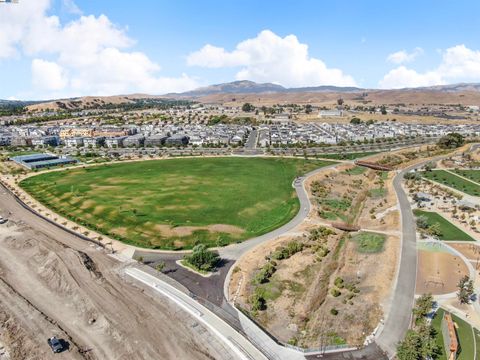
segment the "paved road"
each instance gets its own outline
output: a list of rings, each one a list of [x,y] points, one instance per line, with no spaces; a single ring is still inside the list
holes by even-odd
[[[344,352],[331,353],[318,355],[307,355],[305,358],[308,360],[324,359],[331,360],[387,360],[388,358],[378,346],[374,343],[373,343],[362,349],[352,351]]]
[[[395,354],[397,344],[404,338],[405,334],[409,327],[412,319],[412,311],[414,304],[417,268],[416,227],[414,216],[407,196],[402,187],[403,175],[410,171],[421,167],[425,164],[432,161],[436,162],[446,157],[440,156],[409,167],[399,172],[393,180],[393,185],[397,195],[398,203],[401,216],[402,237],[401,256],[395,288],[390,307],[390,311],[387,317],[383,329],[376,335],[376,341],[379,346],[391,356]]]
[[[257,137],[258,131],[255,129],[253,129],[250,133],[245,145],[245,148],[250,149],[255,149],[257,145]]]
[[[410,325],[414,301],[416,280],[417,266],[416,231],[416,227],[415,222],[409,201],[402,187],[403,175],[412,169],[408,168],[397,174],[393,181],[393,185],[396,192],[401,216],[402,237],[401,256],[398,270],[397,281],[390,307],[390,313],[389,313],[382,331],[378,334],[376,341],[379,346],[391,356],[395,354],[397,343],[402,340]]]

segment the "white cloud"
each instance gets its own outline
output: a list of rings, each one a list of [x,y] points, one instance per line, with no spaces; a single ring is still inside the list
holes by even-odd
[[[73,0],[62,0],[62,4],[66,11],[72,14],[78,15],[82,15],[83,13],[82,11]]]
[[[308,45],[300,43],[295,35],[289,35],[283,38],[268,30],[264,30],[254,38],[245,40],[239,43],[234,50],[230,52],[222,48],[208,44],[199,50],[190,54],[187,59],[187,64],[191,66],[197,66],[213,68],[234,67],[243,67],[235,74],[238,80],[246,79],[261,82],[272,82],[291,87],[327,85],[355,86],[356,82],[352,77],[343,73],[340,69],[328,68],[324,62],[318,59],[310,57],[308,53]]]
[[[245,53],[237,50],[230,53],[225,50],[225,49],[208,44],[200,50],[190,54],[187,59],[187,64],[190,66],[198,66],[210,68],[235,67],[236,66],[246,65],[249,60],[249,56]]]
[[[423,49],[419,47],[417,47],[410,53],[405,50],[401,50],[396,52],[389,55],[388,54],[387,61],[388,61],[395,64],[402,64],[411,62],[415,60],[419,55],[423,54]]]
[[[51,0],[23,0],[16,6],[5,7],[6,12],[0,12],[0,22],[2,29],[0,33],[0,58],[19,56],[36,57],[32,62],[32,81],[34,88],[33,97],[67,96],[94,95],[108,95],[133,92],[144,92],[160,94],[171,92],[190,90],[198,86],[197,81],[185,74],[177,78],[159,76],[160,66],[143,53],[130,50],[135,43],[127,34],[125,29],[112,23],[106,15],[94,16],[83,16],[63,25],[57,16],[46,15],[51,6]],[[75,3],[67,1],[71,5]]]
[[[472,50],[462,44],[447,49],[443,54],[443,61],[437,70],[446,78],[463,80],[466,79],[470,79],[470,81],[476,80],[480,80],[480,51]]]
[[[380,88],[399,88],[416,87],[420,87],[444,84],[444,80],[442,78],[439,74],[435,72],[419,73],[414,70],[406,68],[405,66],[401,66],[394,69],[387,73],[384,77],[379,83]]]
[[[32,82],[35,87],[39,89],[51,91],[57,91],[62,90],[68,85],[68,80],[64,69],[59,65],[53,62],[46,61],[41,59],[34,59],[32,62]]]
[[[442,60],[440,64],[432,70],[422,73],[416,71],[402,66],[393,69],[387,73],[379,83],[380,88],[399,88],[437,85],[451,83],[480,81],[480,51],[470,49],[462,44],[446,49],[442,54]]]

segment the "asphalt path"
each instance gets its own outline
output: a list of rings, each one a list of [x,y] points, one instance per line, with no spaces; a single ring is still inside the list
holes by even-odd
[[[397,345],[403,338],[411,323],[415,292],[417,267],[416,230],[415,222],[410,204],[406,195],[402,187],[403,176],[413,168],[408,168],[399,172],[395,177],[393,181],[393,185],[396,193],[401,216],[402,239],[401,244],[401,255],[397,278],[389,313],[382,330],[377,337],[376,341],[379,346],[391,356],[395,354]]]
[[[383,327],[376,337],[376,343],[392,357],[395,355],[397,345],[404,337],[412,321],[412,310],[414,306],[415,293],[417,269],[417,252],[416,225],[412,210],[406,194],[402,187],[404,176],[408,172],[419,168],[430,162],[436,162],[447,156],[439,156],[406,168],[398,173],[393,180],[393,185],[397,196],[398,204],[401,215],[401,255],[394,292],[390,306],[390,310]]]

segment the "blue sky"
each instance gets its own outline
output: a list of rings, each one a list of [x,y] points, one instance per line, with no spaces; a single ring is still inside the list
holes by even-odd
[[[107,95],[139,92],[159,94],[239,79],[278,83],[288,87],[326,85],[352,85],[370,88],[399,88],[463,82],[480,82],[480,32],[478,25],[479,1],[354,1],[334,2],[298,0],[229,1],[209,0],[196,1],[176,0],[121,1],[53,0],[20,0],[20,4],[0,4],[0,98],[46,98],[85,95]]]

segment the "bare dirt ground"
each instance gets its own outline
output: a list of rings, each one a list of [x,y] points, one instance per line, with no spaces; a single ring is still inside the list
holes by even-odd
[[[469,274],[468,268],[460,258],[447,252],[437,251],[418,250],[418,265],[417,278],[416,293],[421,294],[430,293],[434,295],[440,295],[457,291],[457,285],[461,277]]]
[[[471,244],[453,243],[448,243],[450,244],[448,245],[457,250],[461,253],[468,259],[472,260],[476,260],[480,259],[480,246],[476,244],[470,243]]]
[[[398,228],[399,223],[398,212],[395,208],[396,197],[391,185],[392,174],[387,177],[371,170],[363,170],[348,164],[324,171],[307,180],[306,189],[312,196],[313,209],[306,220],[290,234],[259,246],[240,259],[233,273],[229,289],[231,298],[240,306],[250,310],[257,286],[254,279],[274,251],[281,246],[287,246],[289,242],[295,241],[305,243],[304,249],[287,259],[276,261],[276,271],[267,283],[261,286],[265,289],[266,310],[256,312],[256,319],[280,340],[311,348],[326,344],[347,343],[351,345],[361,345],[377,326],[390,305],[388,301],[394,279],[399,247]],[[365,254],[357,251],[356,244],[347,233],[331,228],[330,222],[345,222],[388,234],[382,252]],[[322,240],[311,240],[310,230],[324,227],[335,232]],[[340,289],[335,283],[336,278],[341,278],[343,282]],[[368,191],[381,188],[385,189],[373,195]],[[337,288],[342,294],[331,294]]]
[[[147,290],[143,290],[120,276],[124,265],[87,243],[57,229],[30,214],[25,209],[19,209],[13,199],[0,194],[0,206],[13,212],[8,223],[0,226],[0,339],[12,359],[151,359],[155,358],[170,359],[224,359],[224,351],[202,326],[172,304]],[[45,340],[54,335],[69,342],[70,349],[62,354],[53,356]],[[2,216],[8,216],[7,211],[2,211]],[[19,219],[28,218],[29,224]],[[88,350],[85,354],[78,350]],[[30,226],[36,224],[35,230]]]

